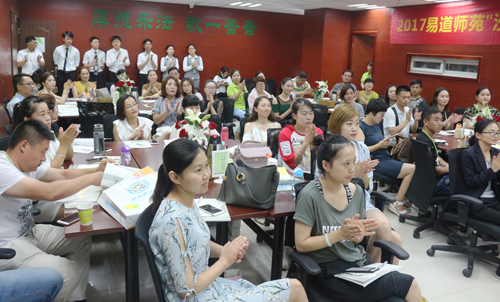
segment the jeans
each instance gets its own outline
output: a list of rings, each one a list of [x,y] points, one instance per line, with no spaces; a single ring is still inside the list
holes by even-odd
[[[234,108],[233,115],[234,116],[236,116],[240,118],[240,119],[244,118],[245,115],[245,111],[240,109]],[[237,130],[239,132],[241,132],[241,123]]]
[[[62,288],[63,282],[63,278],[61,274],[52,268],[40,267],[38,268],[18,269],[0,272],[0,302],[20,301],[27,302],[49,301],[53,301]]]

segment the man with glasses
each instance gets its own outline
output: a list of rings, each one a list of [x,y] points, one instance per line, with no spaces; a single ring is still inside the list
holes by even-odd
[[[41,67],[45,67],[45,63],[42,52],[36,49],[38,44],[36,38],[32,36],[28,36],[26,39],[27,48],[18,51],[17,58],[17,66],[22,68],[21,72],[25,74],[32,75],[34,71]]]
[[[14,97],[11,100],[7,105],[7,109],[10,117],[13,117],[13,109],[15,105],[23,100],[27,97],[34,94],[34,90],[35,84],[32,79],[28,74],[21,73],[13,76],[13,85],[15,93]]]

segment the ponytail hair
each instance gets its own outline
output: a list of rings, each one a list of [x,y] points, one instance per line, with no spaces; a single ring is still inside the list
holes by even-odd
[[[478,133],[483,133],[484,130],[491,124],[496,123],[498,126],[498,124],[495,120],[491,119],[483,119],[475,124],[474,129],[474,134],[469,140],[469,146],[473,147],[472,146],[478,142],[476,135]]]
[[[16,127],[23,122],[25,117],[29,120],[32,116],[35,111],[37,106],[41,103],[44,103],[44,101],[41,97],[37,96],[28,96],[19,103],[15,104],[13,112],[13,123],[12,130],[15,130]]]
[[[325,170],[323,166],[323,161],[327,161],[327,162],[331,163],[337,155],[339,151],[343,149],[345,146],[352,145],[346,138],[338,134],[334,134],[329,136],[325,139],[321,139],[321,137],[316,136],[313,140],[313,144],[316,146],[320,145],[317,149],[317,154],[316,158],[318,167],[323,174],[325,174]]]
[[[189,167],[200,151],[205,153],[205,149],[196,142],[188,139],[177,139],[165,147],[162,157],[163,162],[158,171],[157,183],[152,197],[153,204],[152,209],[153,215],[155,215],[164,198],[170,194],[174,188],[175,185],[170,178],[168,174],[172,171],[179,175],[188,167]]]

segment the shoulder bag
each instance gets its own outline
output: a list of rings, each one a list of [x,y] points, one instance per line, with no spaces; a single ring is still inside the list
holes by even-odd
[[[246,141],[241,143],[236,149],[234,153],[234,161],[240,160],[246,165],[252,167],[263,167],[267,165],[267,154],[273,155],[271,149],[262,142],[256,141]]]

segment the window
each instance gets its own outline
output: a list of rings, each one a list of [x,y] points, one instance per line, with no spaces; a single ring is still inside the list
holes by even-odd
[[[481,63],[481,57],[464,56],[443,56],[419,54],[408,54],[409,67],[408,68],[407,73],[425,74],[439,76],[451,77],[469,79],[478,80],[480,61]]]

